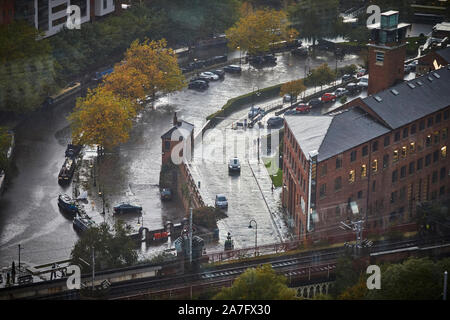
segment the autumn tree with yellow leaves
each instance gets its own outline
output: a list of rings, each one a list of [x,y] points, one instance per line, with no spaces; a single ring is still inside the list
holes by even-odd
[[[229,41],[228,45],[232,50],[238,47],[242,50],[246,51],[251,55],[255,55],[264,53],[270,50],[271,44],[282,41],[288,41],[297,37],[298,33],[297,31],[289,27],[287,15],[284,11],[279,11],[271,9],[266,9],[253,11],[244,8],[240,11],[245,11],[246,15],[242,17],[235,25],[226,31],[226,36]]]
[[[136,116],[136,112],[130,100],[117,95],[103,87],[99,87],[93,90],[89,90],[86,98],[78,98],[74,112],[68,117],[71,124],[73,142],[77,144],[90,145],[97,145],[102,148],[109,149],[127,141],[129,137],[129,133],[132,127],[132,119]]]
[[[283,84],[280,89],[280,96],[284,96],[285,94],[289,94],[291,97],[290,102],[291,100],[291,106],[295,96],[296,99],[298,97],[297,96],[306,90],[306,86],[304,85],[303,80],[299,79],[300,80],[294,80]]]

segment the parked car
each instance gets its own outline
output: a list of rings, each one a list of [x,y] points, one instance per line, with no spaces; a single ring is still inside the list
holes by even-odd
[[[296,96],[292,97],[291,96],[290,94],[285,94],[283,97],[283,103],[290,102],[295,102],[297,101],[297,97]]]
[[[277,59],[274,54],[266,54],[263,58],[264,62],[267,63],[275,63]]]
[[[300,113],[294,109],[292,110],[288,110],[284,112],[284,115],[299,115]]]
[[[326,103],[331,101],[334,102],[336,100],[337,96],[333,93],[324,93],[321,98],[322,102]]]
[[[249,63],[256,64],[261,64],[265,62],[263,56],[248,56],[248,59]]]
[[[248,113],[248,118],[250,119],[252,119],[263,111],[262,110],[261,108],[256,106],[252,106],[250,109],[250,111]]]
[[[359,80],[358,85],[361,89],[368,88],[368,76],[365,76],[363,77]]]
[[[353,75],[349,74],[344,74],[341,79],[343,83],[344,82],[349,81],[351,80],[355,80],[356,79]]]
[[[220,63],[227,62],[227,56],[225,55],[223,56],[215,56],[212,58],[215,64]]]
[[[167,188],[163,188],[160,193],[161,197],[161,200],[172,200],[172,193],[171,189]]]
[[[215,205],[217,208],[226,209],[228,208],[228,202],[226,196],[222,194],[217,194],[215,198]]]
[[[307,105],[309,104],[302,103],[298,105],[295,110],[299,113],[307,113],[311,110],[311,106]]]
[[[311,99],[308,103],[308,106],[309,104],[312,108],[316,107],[319,107],[323,105],[323,101],[319,98],[315,98]]]
[[[220,69],[211,71],[213,73],[217,75],[218,75],[219,79],[224,79],[225,73],[226,72]]]
[[[361,88],[362,89],[357,83],[353,82],[346,84],[346,89],[348,92],[348,94],[355,94],[361,92]]]
[[[235,158],[230,159],[229,163],[228,168],[229,173],[233,173],[235,172],[240,173],[241,169],[241,167],[239,159],[237,157],[233,157]]]
[[[117,213],[123,213],[138,212],[142,211],[142,207],[125,203],[123,203],[114,207],[113,208],[114,212]]]
[[[361,77],[365,75],[367,73],[366,69],[362,68],[358,70],[357,71],[357,77]]]
[[[341,97],[348,94],[348,90],[344,88],[340,87],[341,88],[337,88],[334,93],[336,97]]]
[[[267,122],[267,126],[268,128],[273,127],[281,127],[284,123],[284,119],[281,117],[270,117]]]
[[[188,88],[191,89],[195,89],[204,90],[208,88],[209,86],[208,82],[206,81],[200,80],[196,80],[194,81],[189,83]]]
[[[201,74],[200,72],[199,78],[203,79],[207,79],[211,81],[211,80],[214,81],[219,79],[219,76],[214,73],[210,72],[202,72]]]
[[[210,80],[207,78],[201,78],[200,76],[196,76],[194,77],[189,80],[190,83],[196,81],[203,81],[209,83]]]
[[[241,73],[242,69],[240,66],[236,65],[227,65],[229,66],[226,66],[222,69],[226,72],[233,73]]]
[[[292,50],[291,49],[291,54],[301,56],[308,56],[308,48],[306,47],[300,46],[296,48]]]

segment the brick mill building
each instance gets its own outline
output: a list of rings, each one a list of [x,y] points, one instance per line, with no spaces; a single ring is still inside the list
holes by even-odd
[[[340,222],[363,218],[365,234],[380,234],[392,229],[403,230],[415,230],[414,218],[417,206],[420,202],[445,200],[450,198],[450,162],[447,154],[450,105],[450,64],[415,79],[402,83],[391,77],[372,77],[373,73],[382,74],[392,67],[392,61],[396,61],[403,68],[404,61],[398,60],[398,55],[383,55],[383,61],[378,57],[377,70],[373,69],[374,61],[369,63],[369,88],[382,88],[366,98],[351,101],[329,115],[319,116],[285,116],[283,168],[283,188],[282,201],[290,221],[299,239],[305,239],[308,232],[312,239],[326,239],[331,242],[353,240],[354,235],[339,228]],[[369,47],[375,52],[381,45]],[[369,59],[377,59],[377,54],[369,55]],[[397,46],[395,50],[404,50],[404,46]]]

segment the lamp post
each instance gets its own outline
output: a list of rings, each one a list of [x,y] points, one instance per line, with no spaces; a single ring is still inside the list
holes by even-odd
[[[241,55],[240,46],[236,46],[238,47],[235,49],[239,50],[239,55],[240,55],[239,59],[239,63],[241,67]]]
[[[105,208],[104,193],[101,191],[98,192],[99,197],[103,198],[102,199],[102,214],[105,214]]]
[[[248,228],[253,228],[252,223],[253,221],[255,224],[255,257],[257,254],[257,224],[256,220],[252,219],[253,220],[250,220]]]

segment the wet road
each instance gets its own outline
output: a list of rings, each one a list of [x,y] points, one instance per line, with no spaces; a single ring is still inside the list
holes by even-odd
[[[137,121],[129,141],[107,157],[100,167],[98,186],[102,187],[107,205],[106,220],[111,222],[114,218],[108,209],[122,201],[129,201],[144,206],[144,226],[151,228],[160,228],[166,220],[178,221],[184,214],[175,203],[160,203],[158,185],[161,160],[161,135],[170,128],[174,111],[178,111],[178,117],[194,124],[198,131],[205,122],[205,117],[219,109],[228,99],[252,91],[255,87],[264,88],[278,83],[304,77],[306,60],[286,54],[277,54],[278,62],[276,66],[262,69],[256,69],[244,64],[242,75],[226,75],[224,80],[212,83],[207,91],[199,92],[186,89],[162,98],[156,104],[156,110],[147,110]],[[59,212],[56,201],[58,194],[63,191],[70,193],[70,189],[64,191],[57,183],[57,176],[64,159],[64,150],[70,135],[66,117],[75,103],[72,99],[50,114],[41,114],[23,123],[17,131],[17,145],[15,157],[17,172],[5,194],[0,199],[0,267],[9,264],[11,260],[18,258],[18,243],[23,246],[21,259],[35,264],[67,258],[73,245],[78,238],[72,227],[72,223]],[[310,59],[308,67],[312,68],[326,62],[333,68],[335,64],[332,54],[324,53]],[[255,197],[250,198],[242,194],[240,200],[248,203],[248,216],[254,210],[259,210],[261,200],[255,193]],[[338,61],[338,66],[361,62],[356,55],[347,55],[343,61]],[[274,242],[275,232],[267,233],[267,239],[263,238],[262,229],[270,227],[261,225],[261,239],[258,231],[258,241]],[[131,223],[137,223],[137,216],[120,217]],[[96,212],[101,212],[101,207],[96,205],[98,201],[90,204]],[[245,234],[251,240],[255,236],[246,229]],[[238,57],[238,53],[231,53],[228,58]],[[98,214],[94,219],[103,220],[102,216]]]

